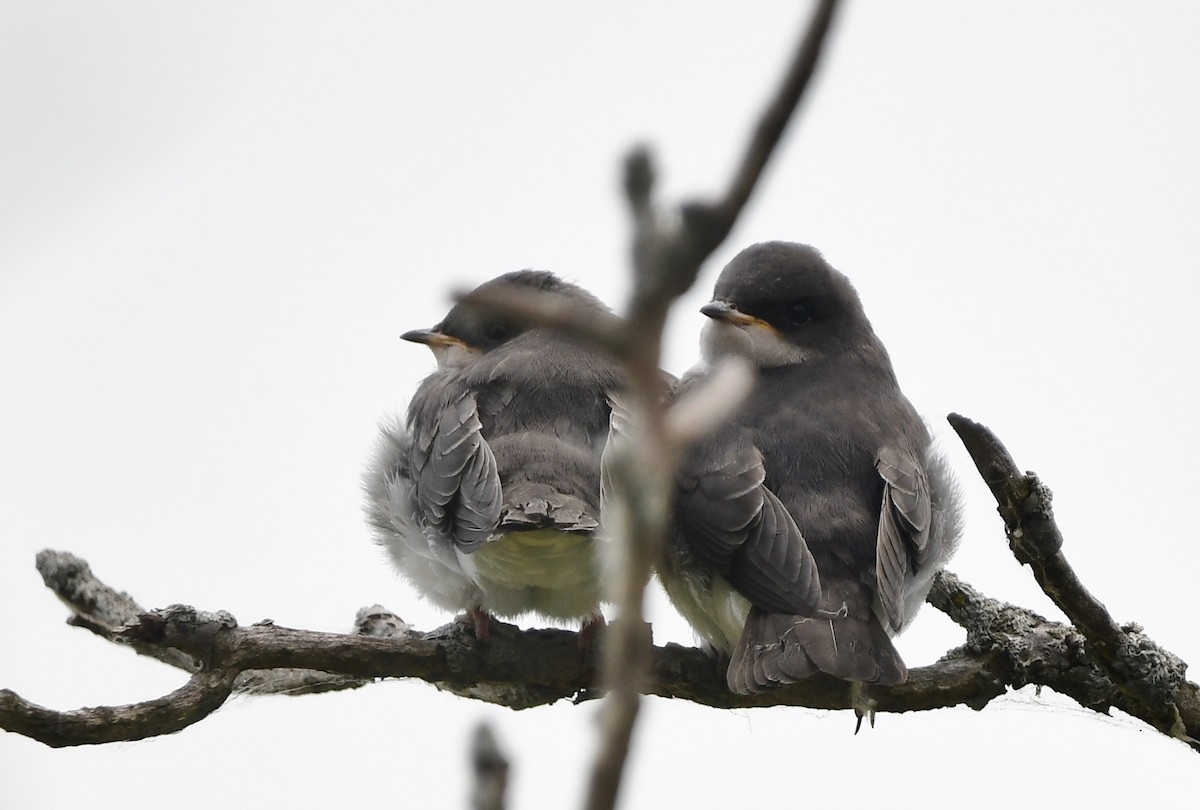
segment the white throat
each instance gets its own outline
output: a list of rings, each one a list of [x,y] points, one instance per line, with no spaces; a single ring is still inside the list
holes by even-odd
[[[451,370],[463,368],[469,364],[482,353],[461,343],[456,343],[442,344],[433,343],[428,345],[435,357],[439,370]]]
[[[705,363],[711,366],[727,356],[736,356],[744,358],[759,368],[770,368],[801,363],[807,359],[807,353],[768,328],[754,324],[738,325],[710,318],[702,328],[700,341],[702,357]]]

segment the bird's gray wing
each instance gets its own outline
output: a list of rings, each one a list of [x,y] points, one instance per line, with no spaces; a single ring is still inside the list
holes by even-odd
[[[887,622],[897,631],[904,625],[906,618],[905,593],[916,569],[921,566],[929,552],[931,505],[929,483],[923,463],[912,454],[889,446],[881,449],[876,460],[876,467],[884,482],[880,519],[878,528],[876,574],[879,599]]]
[[[448,386],[426,393],[426,401],[418,402],[414,396],[415,410],[410,410],[410,428],[413,432],[412,474],[416,484],[418,506],[429,525],[450,537],[458,549],[468,553],[477,550],[489,539],[499,520],[501,501],[501,487],[494,455],[483,436],[475,399],[471,391]]]
[[[717,567],[724,577],[755,606],[766,611],[794,615],[812,615],[820,598],[820,584],[816,566],[801,532],[780,499],[765,486],[765,470],[762,455],[741,429],[725,428],[706,441],[686,460],[680,473],[677,512],[680,530],[693,551]]]

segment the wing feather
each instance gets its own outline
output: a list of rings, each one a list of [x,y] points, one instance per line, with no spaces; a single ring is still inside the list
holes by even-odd
[[[417,486],[417,502],[430,526],[449,536],[461,551],[472,552],[487,542],[500,517],[501,489],[495,458],[482,434],[474,396],[465,390],[450,395],[432,420],[419,420],[415,426],[413,470]]]
[[[876,575],[879,599],[886,620],[893,630],[901,629],[907,619],[905,598],[910,581],[924,560],[929,546],[931,515],[931,500],[928,480],[923,464],[910,454],[891,447],[885,447],[877,454],[876,467],[884,482],[877,542]]]
[[[696,553],[717,567],[729,582],[754,605],[768,611],[811,616],[821,595],[817,568],[801,532],[781,501],[765,485],[765,470],[762,456],[743,430],[724,429],[704,443],[689,457],[681,472],[677,512],[682,535]]]

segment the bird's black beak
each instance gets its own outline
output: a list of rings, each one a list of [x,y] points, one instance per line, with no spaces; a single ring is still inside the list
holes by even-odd
[[[727,301],[721,300],[713,300],[699,309],[701,313],[713,319],[724,319],[727,315],[735,310],[732,304]]]
[[[779,335],[778,330],[768,322],[752,315],[747,314],[739,310],[732,302],[721,299],[715,299],[701,308],[701,312],[715,321],[739,328],[758,327],[774,335]]]
[[[439,325],[431,328],[411,330],[402,334],[401,339],[430,346],[430,348],[454,345],[461,345],[461,341],[442,332]]]
[[[757,323],[763,324],[759,319],[741,312],[728,300],[716,299],[701,307],[701,313],[713,319],[738,326],[745,326]]]

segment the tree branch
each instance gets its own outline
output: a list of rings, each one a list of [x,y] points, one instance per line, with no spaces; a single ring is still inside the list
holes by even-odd
[[[1078,644],[1120,693],[1121,698],[1107,701],[1168,735],[1180,739],[1200,752],[1200,714],[1196,713],[1197,685],[1185,681],[1186,663],[1151,640],[1137,624],[1117,625],[1103,604],[1085,588],[1062,553],[1063,539],[1053,516],[1050,490],[1031,472],[1022,473],[1003,444],[988,428],[960,415],[951,413],[947,419],[960,437],[997,502],[1011,548],[1018,561],[1030,567],[1039,586],[1073,623],[1084,643]]]
[[[70,553],[44,549],[36,555],[35,564],[45,584],[73,612],[67,623],[86,629],[112,642],[121,627],[136,620],[138,615],[146,611],[128,594],[114,589],[94,576],[86,561]],[[195,661],[175,649],[132,644],[132,648],[139,654],[152,657],[190,673],[196,672],[198,668]]]
[[[86,561],[68,552],[45,550],[36,555],[36,566],[45,583],[73,613],[68,619],[68,624],[86,629],[109,641],[119,641],[119,630],[135,621],[147,611],[127,593],[116,591],[94,575]],[[272,694],[301,695],[361,687],[370,681],[343,675],[306,669],[278,669],[258,671],[252,670],[239,674],[233,685],[233,692],[260,695]],[[383,607],[377,605],[359,610],[354,629],[358,634],[384,638],[405,634],[409,629],[407,623]],[[154,658],[189,673],[196,673],[200,667],[194,659],[175,648],[145,644],[126,637],[123,642],[140,655]]]
[[[208,613],[177,605],[143,614],[112,637],[115,642],[177,650],[203,667],[184,688],[165,697],[130,706],[90,708],[61,712],[44,709],[7,690],[0,692],[0,727],[58,747],[137,739],[175,732],[209,715],[228,697],[239,674],[251,671],[318,671],[364,681],[389,677],[417,677],[456,693],[518,709],[551,703],[595,688],[598,682],[589,651],[579,649],[576,633],[558,629],[524,630],[496,621],[488,644],[479,644],[466,624],[454,623],[427,634],[409,633],[388,638],[296,630],[263,623],[242,628],[227,612]],[[741,696],[728,692],[716,661],[702,650],[672,644],[653,648],[651,673],[646,682],[646,693],[722,708],[789,705],[843,709],[852,706],[847,683],[824,677],[762,695]],[[995,674],[1001,660],[995,656],[966,654],[915,671],[908,684],[878,696],[881,711],[906,711],[965,703],[979,706],[1004,691],[1003,678]]]
[[[650,679],[653,658],[650,632],[644,622],[644,597],[651,570],[664,545],[675,470],[684,448],[683,439],[695,433],[675,420],[670,431],[661,394],[661,344],[666,315],[673,302],[694,284],[702,264],[729,234],[774,151],[812,76],[837,6],[837,0],[822,0],[800,43],[785,79],[763,113],[735,181],[719,203],[683,205],[678,218],[660,216],[654,203],[654,163],[647,149],[634,150],[625,162],[624,186],[633,221],[633,292],[626,318],[627,334],[638,336],[625,359],[632,433],[609,454],[608,475],[614,495],[614,509],[606,513],[606,523],[617,544],[622,562],[612,596],[618,614],[604,648],[603,682],[609,691],[605,706],[600,747],[594,759],[585,806],[590,810],[611,810],[616,803],[642,694]]]
[[[586,694],[599,684],[590,652],[579,648],[576,633],[554,629],[522,631],[512,625],[496,622],[489,644],[479,645],[467,625],[456,622],[426,634],[416,633],[387,611],[374,606],[360,611],[358,634],[321,633],[284,628],[268,623],[242,627],[226,612],[204,613],[188,607],[176,606],[139,615],[132,624],[106,637],[141,651],[170,650],[203,668],[183,688],[165,697],[130,706],[89,708],[60,712],[40,707],[7,690],[0,690],[0,727],[55,747],[132,740],[172,733],[201,720],[221,705],[250,672],[276,685],[275,673],[307,673],[364,684],[380,678],[415,677],[454,693],[520,710]],[[967,630],[967,642],[930,666],[912,669],[905,685],[873,688],[869,696],[879,712],[909,712],[964,705],[978,710],[1011,688],[1033,685],[1048,687],[1099,713],[1115,707],[1149,722],[1136,703],[1117,687],[1087,653],[1088,643],[1076,629],[984,596],[950,572],[940,574],[928,601]],[[723,709],[783,706],[846,710],[854,705],[849,683],[824,675],[759,695],[736,695],[727,690],[718,662],[702,650],[670,644],[652,648],[650,671],[644,683],[645,693]],[[1178,689],[1178,710],[1185,730],[1200,717],[1197,686],[1184,681]],[[62,552],[42,552],[38,563],[55,558],[88,573],[86,579],[48,579],[113,591],[91,574],[86,562]]]
[[[0,690],[0,728],[26,736],[52,747],[61,747],[138,740],[177,732],[203,719],[220,707],[231,693],[233,677],[227,672],[197,672],[182,688],[160,698],[137,704],[112,707],[96,707],[60,712],[45,708],[24,699],[10,690]]]
[[[760,117],[739,168],[727,192],[710,216],[715,215],[714,222],[728,225],[715,242],[720,243],[728,233],[742,208],[746,205],[789,121],[798,107],[813,76],[838,4],[827,0],[818,6],[778,90]]]

